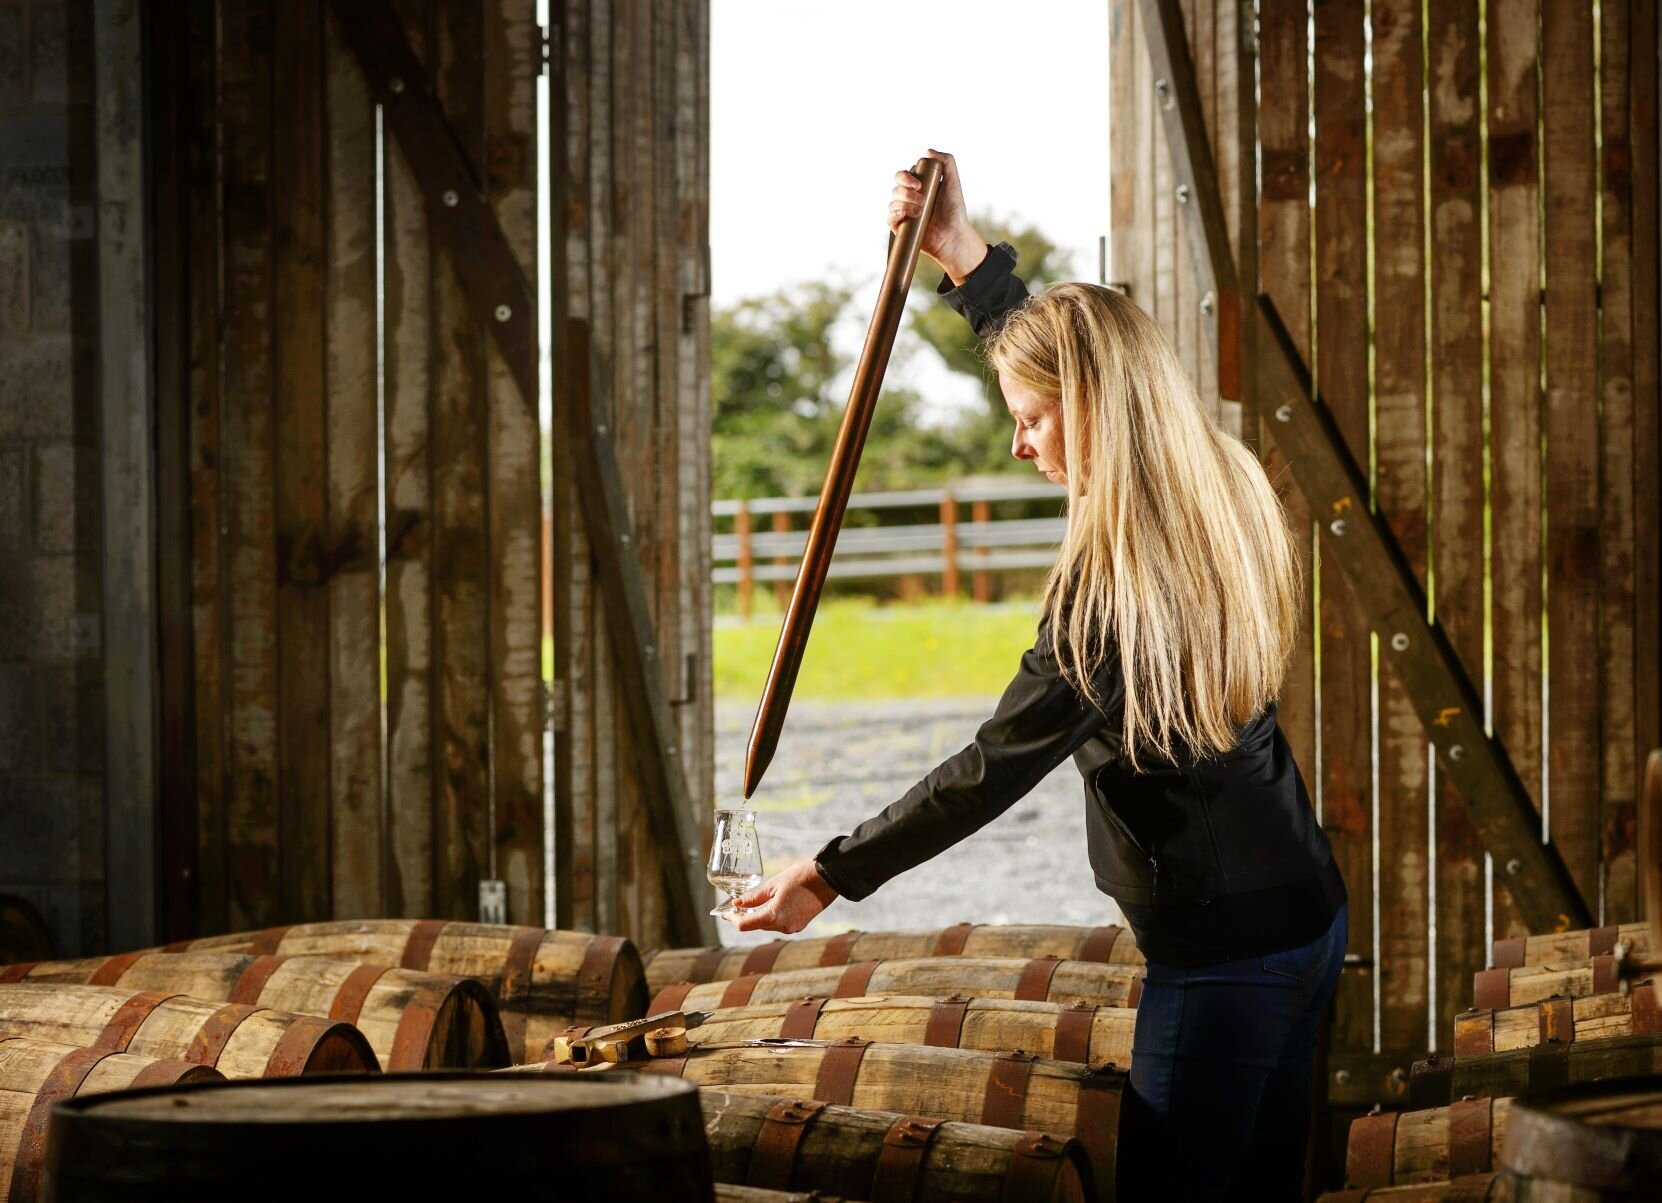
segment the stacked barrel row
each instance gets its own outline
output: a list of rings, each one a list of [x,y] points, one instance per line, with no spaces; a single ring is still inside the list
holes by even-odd
[[[578,1023],[607,1023],[638,1016],[645,1010],[645,978],[639,955],[626,939],[532,928],[436,921],[380,920],[302,925],[213,938],[101,958],[0,964],[0,1202],[37,1198],[49,1108],[58,1100],[106,1091],[225,1078],[279,1078],[326,1073],[499,1068],[540,1052],[550,1033]]]
[[[1112,1198],[1119,1112],[1144,964],[1129,933],[1119,928],[958,925],[943,929],[787,939],[749,947],[664,950],[645,956],[650,1014],[699,1010],[708,1016],[688,1032],[686,1053],[652,1059],[640,1068],[698,1084],[718,1180],[734,1190],[811,1191],[852,1200]],[[519,1072],[567,1072],[550,1063]]]
[[[1493,966],[1474,975],[1472,1009],[1455,1017],[1451,1054],[1415,1063],[1408,1083],[1408,1111],[1364,1116],[1351,1125],[1346,1162],[1347,1190],[1323,1197],[1328,1201],[1371,1199],[1414,1200],[1546,1197],[1548,1183],[1561,1184],[1580,1169],[1561,1158],[1552,1172],[1529,1161],[1529,1139],[1507,1133],[1527,1110],[1534,1132],[1544,1122],[1531,1099],[1559,1088],[1650,1076],[1650,1083],[1632,1086],[1653,1110],[1662,1097],[1662,1026],[1662,1007],[1650,978],[1622,982],[1621,960],[1647,958],[1651,939],[1643,923],[1497,941],[1492,950]],[[1616,1175],[1641,1174],[1645,1181],[1601,1183],[1604,1189],[1638,1189],[1631,1197],[1662,1197],[1656,1166],[1644,1171],[1632,1162]],[[1601,1097],[1595,1092],[1582,1109],[1592,1115],[1607,1107],[1628,1107]],[[1603,1120],[1605,1127],[1621,1131],[1620,1121]],[[1662,1129],[1661,1108],[1649,1126]],[[1594,1193],[1585,1198],[1619,1197]]]

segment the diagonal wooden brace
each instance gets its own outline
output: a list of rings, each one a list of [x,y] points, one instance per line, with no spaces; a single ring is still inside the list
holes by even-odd
[[[1540,817],[1503,746],[1483,729],[1480,697],[1462,662],[1439,626],[1427,620],[1425,594],[1387,523],[1371,509],[1366,479],[1312,387],[1309,372],[1266,297],[1260,297],[1249,318],[1260,418],[1285,453],[1295,482],[1327,535],[1324,545],[1339,563],[1380,642],[1382,652],[1404,687],[1519,911],[1535,932],[1592,926],[1592,916],[1554,845],[1543,843]],[[1220,290],[1234,287],[1236,272],[1178,0],[1140,0],[1160,109],[1173,159],[1174,177],[1190,191],[1183,211],[1200,270]],[[1220,347],[1220,375],[1227,347]]]
[[[607,433],[604,398],[585,324],[573,322],[564,363],[572,375],[570,411],[559,415],[570,425],[585,524],[599,568],[615,660],[631,725],[645,753],[639,764],[645,778],[642,797],[663,862],[672,934],[685,945],[716,942],[714,923],[695,902],[701,853],[673,722],[660,670],[645,586],[614,451]],[[538,403],[535,291],[506,238],[474,166],[459,143],[422,63],[411,50],[401,21],[386,0],[331,0],[331,11],[363,69],[387,127],[397,141],[426,200],[430,231],[447,253],[478,323],[488,329],[526,404],[534,410]]]

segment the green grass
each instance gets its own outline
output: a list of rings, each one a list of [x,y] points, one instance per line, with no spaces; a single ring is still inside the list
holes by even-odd
[[[823,700],[864,700],[997,695],[1013,676],[1021,653],[1031,645],[1038,618],[1036,601],[994,606],[933,601],[919,604],[878,606],[863,599],[836,599],[820,604],[793,698]],[[778,638],[781,618],[777,612],[756,615],[748,622],[724,618],[714,630],[714,687],[717,698],[753,701],[759,698]]]

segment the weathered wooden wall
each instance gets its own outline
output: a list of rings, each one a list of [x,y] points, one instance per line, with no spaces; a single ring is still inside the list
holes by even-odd
[[[1640,755],[1662,737],[1658,634],[1657,11],[1635,0],[1553,4],[1530,0],[1328,0],[1259,0],[1256,45],[1250,1],[1181,0],[1240,274],[1273,300],[1396,538],[1469,675],[1485,689],[1490,728],[1517,768],[1593,913],[1607,924],[1635,918],[1634,803]],[[1351,942],[1334,1031],[1335,1053],[1381,1053],[1373,1069],[1446,1044],[1492,938],[1523,931],[1458,798],[1440,777],[1423,728],[1371,632],[1269,436],[1225,402],[1219,419],[1257,441],[1307,547],[1307,619],[1280,714],[1351,891]],[[1137,0],[1112,0],[1113,264],[1109,275],[1163,322],[1212,405],[1218,394],[1185,240]],[[1262,191],[1251,195],[1257,151]]]
[[[708,251],[709,4],[704,0],[564,0],[551,5],[556,153],[555,192],[557,319],[583,318],[608,369],[605,380],[617,449],[657,633],[657,658],[677,720],[677,757],[688,782],[699,841],[671,871],[691,862],[697,879],[709,835],[714,771],[711,693],[709,468]],[[607,627],[610,620],[575,494],[557,447],[552,542],[555,644],[556,915],[560,926],[628,933],[646,946],[667,942],[663,858],[677,853],[654,843],[638,788],[642,740],[627,721]],[[577,365],[556,373],[556,407]]]

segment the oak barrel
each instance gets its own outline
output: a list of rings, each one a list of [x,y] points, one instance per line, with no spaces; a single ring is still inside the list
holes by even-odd
[[[1513,1099],[1463,1099],[1444,1107],[1360,1117],[1351,1124],[1347,1146],[1346,1186],[1356,1188],[1422,1184],[1495,1171]]]
[[[50,934],[43,918],[35,906],[24,898],[9,894],[0,894],[0,966],[16,962],[44,959],[53,955]]]
[[[1649,987],[1576,997],[1560,996],[1529,1004],[1496,1010],[1473,1010],[1455,1016],[1453,1051],[1456,1057],[1531,1047],[1542,1044],[1608,1039],[1612,1037],[1662,1033],[1662,1007]]]
[[[1650,947],[1648,926],[1643,922],[1495,940],[1492,945],[1491,964],[1499,969],[1583,961],[1597,956],[1614,954],[1617,944],[1626,944],[1633,955],[1648,956]]]
[[[1352,1189],[1323,1193],[1316,1203],[1504,1203],[1509,1199],[1500,1175],[1495,1173],[1482,1173],[1440,1182],[1410,1185]]]
[[[677,1076],[702,1086],[740,1093],[811,1099],[840,1105],[1077,1137],[1087,1152],[1098,1199],[1112,1198],[1121,1097],[1126,1078],[1123,1072],[1040,1058],[1018,1051],[997,1053],[951,1048],[873,1043],[856,1037],[838,1041],[753,1041],[693,1047],[684,1055],[638,1062],[641,1071]],[[519,1072],[558,1072],[545,1065],[521,1067]]]
[[[110,957],[12,966],[0,970],[0,979],[29,983],[77,983],[186,994],[193,998],[266,1007],[297,1014],[321,1016],[352,1024],[364,1035],[382,1065],[389,1072],[450,1068],[495,1068],[509,1063],[509,1053],[494,1000],[486,989],[473,979],[317,958],[198,953],[172,955],[135,953]]]
[[[1117,925],[1094,927],[1055,925],[964,925],[911,931],[845,932],[834,936],[781,939],[748,946],[724,946],[651,950],[644,955],[648,988],[653,994],[678,981],[704,982],[727,980],[751,974],[843,965],[860,961],[952,956],[1029,958],[1050,955],[1063,959],[1142,965],[1144,959],[1130,930]]]
[[[1619,986],[1616,958],[1612,955],[1600,955],[1585,960],[1516,967],[1495,967],[1474,973],[1472,1006],[1476,1009],[1498,1009],[1531,1003],[1555,996],[1577,997],[1612,992]]]
[[[690,1042],[701,1044],[772,1038],[839,1039],[855,1035],[883,1043],[903,1043],[997,1051],[1019,1048],[1040,1056],[1096,1066],[1112,1064],[1129,1068],[1136,1015],[1135,1009],[1082,1002],[1069,1004],[944,996],[870,995],[845,999],[808,998],[719,1009],[688,1034]]]
[[[201,939],[167,946],[163,951],[216,951],[288,956],[309,955],[478,979],[496,996],[513,1061],[534,1061],[553,1034],[575,1024],[611,1024],[643,1016],[648,996],[640,954],[631,941],[621,937],[529,927],[440,920],[377,919],[311,923]]]
[[[283,1077],[317,1073],[372,1073],[380,1069],[375,1054],[356,1027],[341,1021],[248,1005],[202,1000],[167,991],[140,991],[111,987],[76,985],[0,985],[0,1032],[83,1047],[133,1053],[157,1059],[179,1059],[216,1068],[227,1078]]]
[[[1596,1201],[1651,1201],[1662,1199],[1662,1075],[1604,1081],[1516,1101],[1501,1154],[1502,1170],[1512,1203],[1586,1203]]]
[[[819,1191],[777,1191],[717,1182],[715,1189],[715,1203],[856,1203],[837,1196],[829,1195]]]
[[[125,1089],[223,1080],[223,1075],[211,1067],[176,1059],[163,1060],[105,1049],[88,1049],[66,1044],[22,1037],[0,1038],[0,1203],[32,1203],[37,1197],[48,1118],[52,1105],[59,1100]]]
[[[793,1001],[807,997],[848,998],[877,994],[935,997],[957,994],[973,998],[1010,999],[1068,1004],[1081,1001],[1113,1007],[1135,1007],[1141,994],[1144,966],[1063,960],[1048,956],[1028,959],[948,957],[855,962],[846,966],[796,970],[746,976],[723,982],[673,984],[656,993],[648,1007],[648,1014],[684,1008],[707,1010],[769,1002]]]
[[[293,1203],[297,1200],[492,1198],[603,1200],[630,1203],[714,1199],[708,1152],[696,1091],[684,1083],[634,1074],[557,1078],[435,1073],[231,1083],[74,1101],[57,1108],[51,1119],[44,1183],[46,1199],[58,1203],[242,1202]]]
[[[833,1105],[810,1100],[734,1093],[713,1088],[699,1091],[716,1180],[778,1190],[815,1190],[872,1203],[905,1203],[918,1198],[937,1203],[996,1203],[1007,1198],[1044,1203],[1084,1203],[1091,1175],[1085,1152],[1077,1140],[969,1123],[945,1122],[923,1116]]]
[[[1662,1035],[1643,1035],[1559,1044],[1544,1044],[1522,1049],[1463,1057],[1435,1057],[1414,1063],[1409,1081],[1408,1104],[1413,1110],[1441,1106],[1466,1097],[1512,1097],[1596,1080],[1662,1072]]]

